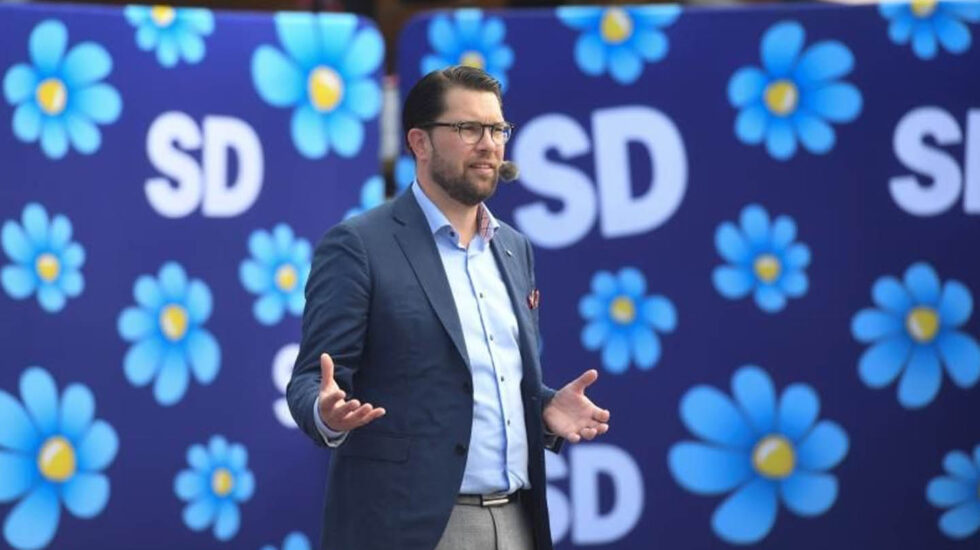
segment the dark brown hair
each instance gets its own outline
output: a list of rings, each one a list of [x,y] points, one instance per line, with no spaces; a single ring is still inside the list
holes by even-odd
[[[431,72],[418,81],[408,93],[402,111],[402,126],[406,143],[409,130],[421,127],[430,122],[434,122],[445,110],[445,95],[448,90],[455,87],[476,91],[492,92],[497,98],[503,108],[501,91],[499,82],[483,70],[463,65],[458,65]],[[408,145],[410,154],[415,155]]]

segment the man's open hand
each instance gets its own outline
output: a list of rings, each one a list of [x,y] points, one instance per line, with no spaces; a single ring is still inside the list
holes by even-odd
[[[598,371],[590,369],[558,391],[543,411],[543,419],[547,428],[553,433],[573,443],[577,443],[582,439],[590,440],[609,430],[610,411],[595,406],[585,395],[585,389],[598,379]]]
[[[332,430],[339,432],[346,432],[364,425],[384,415],[386,411],[381,407],[376,408],[367,403],[362,404],[356,399],[345,401],[346,394],[338,385],[334,379],[334,364],[329,354],[324,353],[320,356],[321,376],[322,376],[319,393],[319,412],[321,420]]]

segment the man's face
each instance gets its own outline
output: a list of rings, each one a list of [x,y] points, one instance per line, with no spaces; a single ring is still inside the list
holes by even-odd
[[[495,192],[499,176],[498,171],[504,155],[504,145],[495,143],[492,139],[490,130],[486,128],[480,141],[474,144],[467,144],[460,137],[454,127],[433,127],[429,132],[432,138],[433,150],[429,168],[431,179],[453,199],[467,206],[476,206],[491,196]],[[498,124],[504,122],[499,101],[494,93],[482,91],[477,91],[460,88],[450,88],[444,97],[445,111],[436,121],[451,123],[466,121],[473,121],[485,124]]]

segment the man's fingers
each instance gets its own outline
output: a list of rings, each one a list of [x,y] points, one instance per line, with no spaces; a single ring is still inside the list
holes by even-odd
[[[583,438],[587,440],[591,440],[595,438],[597,434],[597,430],[594,428],[585,428],[579,433]]]
[[[322,353],[320,357],[321,377],[321,382],[320,387],[322,389],[331,385],[335,384],[334,377],[334,365],[331,356],[327,353]]]
[[[581,439],[580,435],[574,432],[567,435],[566,438],[569,442],[574,443],[578,443]]]
[[[599,435],[603,434],[607,432],[609,428],[609,424],[602,423],[601,425],[600,423],[596,429]]]
[[[375,408],[369,404],[363,404],[355,410],[351,412],[341,421],[346,427],[345,429],[348,430],[360,427],[382,416],[387,412],[382,408]]]
[[[598,376],[598,371],[594,369],[589,369],[572,382],[570,384],[576,392],[583,392],[586,388],[597,380]]]
[[[597,409],[597,411],[593,413],[592,418],[594,420],[601,423],[608,423],[610,419],[610,411],[603,409]]]
[[[341,390],[337,389],[336,391],[329,391],[321,395],[320,400],[320,407],[322,411],[331,412],[343,401],[347,394]]]

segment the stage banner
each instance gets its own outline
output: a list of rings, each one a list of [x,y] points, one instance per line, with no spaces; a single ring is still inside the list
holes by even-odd
[[[283,397],[298,349],[305,286],[314,245],[330,226],[383,198],[384,184],[377,174],[383,40],[372,22],[349,15],[216,13],[205,9],[131,6],[108,8],[6,4],[0,7],[0,229],[0,516],[3,548],[269,548],[299,550],[317,546],[328,456],[294,426]]]
[[[486,12],[473,9],[427,14],[408,25],[399,38],[398,69],[403,94],[427,72],[456,63],[482,67],[501,82],[505,117],[517,126],[506,152],[522,171],[516,183],[502,184],[489,204],[492,212],[524,233],[536,248],[544,379],[557,388],[589,368],[601,373],[588,395],[612,412],[610,433],[547,458],[552,532],[559,548],[696,549],[741,546],[775,549],[956,548],[980,542],[980,317],[973,309],[980,291],[980,4],[924,1],[850,8],[821,5],[688,9],[669,5],[566,7],[545,10]],[[411,160],[405,158],[402,178],[411,181]]]

